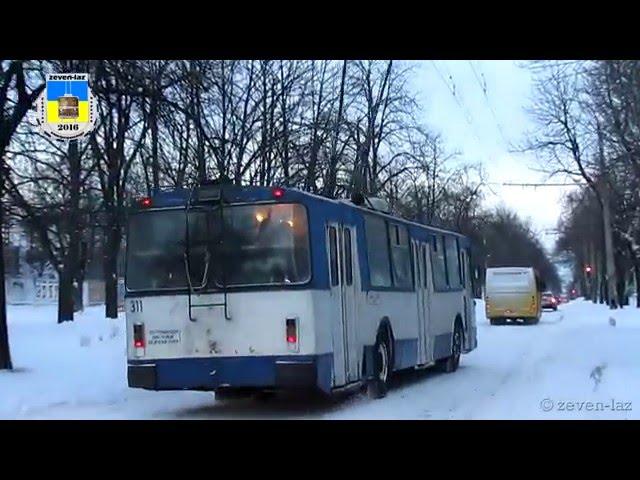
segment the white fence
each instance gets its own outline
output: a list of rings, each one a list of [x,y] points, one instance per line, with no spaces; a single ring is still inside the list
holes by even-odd
[[[25,305],[56,304],[58,300],[58,291],[59,285],[57,279],[47,279],[31,277],[7,277],[5,283],[8,304]],[[86,280],[83,285],[83,303],[85,306],[100,305],[105,303],[105,297],[104,282],[100,280]],[[124,304],[124,279],[119,279],[118,284],[118,304],[121,309]]]
[[[8,277],[5,283],[8,304],[47,304],[56,303],[58,298],[58,281],[54,279],[18,278]]]

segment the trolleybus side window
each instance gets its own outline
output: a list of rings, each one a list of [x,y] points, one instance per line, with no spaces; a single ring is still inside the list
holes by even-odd
[[[444,244],[442,235],[438,235],[433,237],[432,247],[433,245],[432,266],[434,289],[437,290],[446,290],[448,286],[445,258]]]
[[[428,265],[427,261],[428,255],[428,250],[431,246],[427,243],[422,250],[423,273],[423,284],[425,288],[428,286],[428,276],[427,278]]]
[[[344,245],[345,259],[344,263],[345,269],[345,282],[348,286],[352,285],[353,281],[352,253],[351,236],[350,229],[346,228],[342,231],[344,231]]]
[[[450,236],[445,237],[446,253],[447,273],[449,285],[451,288],[458,289],[461,287],[461,283],[459,263],[459,256],[456,237]]]
[[[403,226],[390,224],[389,223],[390,235],[392,239],[391,246],[391,259],[393,275],[393,282],[395,287],[404,288],[412,288],[412,279],[411,258],[407,228]]]
[[[462,287],[466,287],[466,281],[467,283],[466,275],[466,271],[467,255],[465,250],[461,246],[460,248],[460,243],[459,239],[456,239],[457,248],[458,252],[459,263],[459,267],[461,282]]]
[[[370,280],[371,286],[376,287],[391,287],[392,283],[389,259],[389,246],[386,223],[384,219],[367,215],[365,219],[366,238]]]
[[[331,285],[335,286],[339,284],[338,275],[337,245],[336,228],[334,227],[329,227],[329,243],[330,265],[330,275]]]

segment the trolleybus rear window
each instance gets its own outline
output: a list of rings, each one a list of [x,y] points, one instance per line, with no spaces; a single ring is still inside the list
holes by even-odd
[[[184,209],[149,211],[134,215],[130,218],[127,260],[127,289],[132,290],[151,290],[182,289],[187,287],[207,289],[224,286],[274,285],[306,283],[311,277],[308,224],[305,206],[295,204],[228,205],[223,211],[225,225],[221,224],[220,210],[192,210],[189,214],[189,228],[187,233]],[[185,259],[188,258],[189,272],[189,283]]]
[[[126,284],[128,290],[160,290],[185,288],[187,284],[184,260],[185,246],[185,215],[184,210],[162,210],[145,212],[131,216],[129,222],[129,229],[127,241],[127,261]]]

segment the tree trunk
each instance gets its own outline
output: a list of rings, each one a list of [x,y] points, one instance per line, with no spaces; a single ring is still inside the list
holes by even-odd
[[[595,188],[595,193],[600,196],[602,210],[603,232],[604,234],[606,275],[608,304],[611,309],[617,309],[619,302],[617,298],[616,285],[616,274],[614,253],[612,221],[611,217],[610,188],[607,173],[607,167],[604,153],[602,132],[598,123],[598,143],[599,153],[598,157],[600,173],[603,177],[600,181],[601,189]]]
[[[73,321],[74,317],[74,303],[73,278],[69,259],[66,259],[59,276],[58,301],[58,319],[57,321],[59,324],[67,321]],[[67,253],[68,258],[71,254]]]
[[[622,278],[618,278],[616,284],[617,292],[617,296],[619,300],[619,304],[620,308],[628,305],[628,300],[626,294],[626,284],[625,280],[623,276],[620,277]]]
[[[618,307],[619,303],[616,292],[616,276],[613,246],[613,238],[611,218],[609,194],[608,189],[608,185],[605,184],[603,189],[602,200],[603,203],[602,208],[605,243],[606,265],[607,291],[608,292],[609,306],[612,310]]]
[[[83,295],[83,290],[84,278],[81,276],[79,276],[75,279],[73,291],[74,309],[75,312],[81,312],[84,310]]]
[[[584,255],[583,260],[580,265],[581,274],[583,279],[584,288],[582,290],[582,294],[585,300],[592,300],[593,284],[593,270],[591,273],[587,273],[585,267],[588,263],[590,258],[590,251],[589,244],[584,244],[582,255]]]
[[[3,209],[1,201],[3,192],[3,186],[0,180],[0,370],[6,369],[11,370],[12,366],[9,344],[8,333],[8,328],[6,310],[6,298],[4,274],[3,235]],[[3,166],[0,163],[0,172]]]
[[[579,294],[586,299],[588,294],[587,287],[587,283],[586,274],[584,270],[584,263],[580,257],[579,262],[577,267],[578,269],[578,280]]]
[[[592,242],[589,246],[590,254],[589,264],[592,270],[590,274],[591,287],[591,291],[590,293],[592,302],[597,304],[598,290],[598,282],[596,258],[595,247]]]
[[[68,155],[70,178],[70,198],[68,214],[68,225],[67,230],[69,241],[59,278],[58,303],[58,323],[62,323],[66,321],[73,321],[74,317],[75,305],[74,299],[75,295],[75,290],[74,281],[76,277],[78,266],[80,243],[79,209],[80,207],[80,159],[76,140],[69,142],[68,151]]]
[[[118,293],[117,289],[118,283],[118,274],[117,270],[118,264],[118,256],[120,244],[120,232],[115,219],[112,219],[112,223],[107,233],[107,237],[104,267],[105,295],[105,314],[107,318],[117,318],[118,314]]]
[[[80,244],[80,256],[75,274],[74,291],[74,303],[76,312],[85,310],[84,309],[83,287],[86,275],[87,253],[87,243],[83,240]],[[93,233],[91,237],[93,239]]]
[[[640,262],[636,260],[634,267],[635,278],[636,290],[636,307],[640,309]]]

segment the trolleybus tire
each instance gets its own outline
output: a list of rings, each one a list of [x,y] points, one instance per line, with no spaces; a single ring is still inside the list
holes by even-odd
[[[456,319],[454,326],[451,351],[451,355],[443,359],[439,360],[440,369],[446,373],[454,373],[458,368],[462,351],[463,335],[462,329],[460,321]]]
[[[391,352],[389,338],[388,334],[382,332],[378,334],[374,350],[374,375],[367,383],[367,393],[371,398],[378,399],[385,397],[388,390],[388,383],[391,370]]]
[[[270,401],[275,397],[276,393],[275,391],[269,390],[260,390],[256,392],[255,392],[253,396],[257,401],[264,403],[266,403]]]
[[[244,389],[228,388],[222,388],[215,391],[215,400],[224,402],[225,401],[230,401],[243,399],[250,398],[255,392],[248,390]]]

